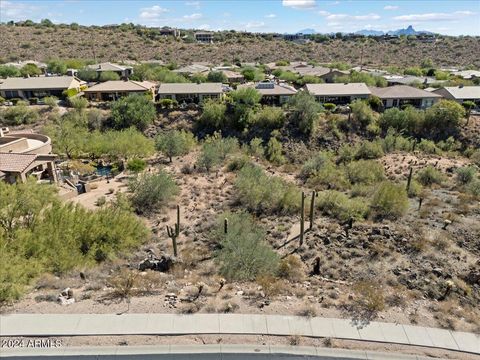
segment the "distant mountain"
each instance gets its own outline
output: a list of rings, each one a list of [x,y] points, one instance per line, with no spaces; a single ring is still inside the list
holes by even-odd
[[[371,30],[362,30],[355,32],[356,35],[371,36],[380,36],[384,35],[384,33],[383,31]]]
[[[413,27],[412,25],[411,25],[404,29],[393,30],[386,32],[375,30],[361,30],[354,33],[358,35],[369,36],[373,36],[392,35],[397,36],[404,35],[408,36],[409,35],[418,35],[425,34],[429,35],[434,34],[434,33],[427,31],[416,31]]]
[[[304,35],[309,35],[316,34],[316,31],[314,29],[308,28],[306,29],[304,29],[297,32],[297,33],[306,34]]]

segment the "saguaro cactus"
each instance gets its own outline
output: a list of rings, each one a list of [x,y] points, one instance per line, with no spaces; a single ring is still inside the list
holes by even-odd
[[[315,200],[316,194],[315,189],[312,193],[310,207],[310,221],[309,230],[312,230],[313,226],[314,218]]]
[[[413,168],[411,167],[410,166],[409,173],[407,181],[407,188],[406,186],[407,193],[409,192],[411,183],[412,176],[413,172]]]
[[[304,236],[304,210],[305,200],[305,196],[304,192],[302,192],[301,197],[301,203],[300,230],[300,246],[304,245],[303,244]]]
[[[228,220],[226,217],[224,220],[224,233],[227,234],[228,232]]]
[[[180,207],[181,206],[177,205],[177,221],[174,226],[174,228],[171,227],[167,225],[166,227],[167,231],[167,235],[172,239],[174,255],[176,257],[178,256],[177,243],[177,239],[179,235],[180,231]]]

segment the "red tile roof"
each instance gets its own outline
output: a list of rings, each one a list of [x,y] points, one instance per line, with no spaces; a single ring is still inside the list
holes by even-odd
[[[0,171],[5,172],[22,172],[37,158],[37,154],[31,154],[9,153],[0,153]]]

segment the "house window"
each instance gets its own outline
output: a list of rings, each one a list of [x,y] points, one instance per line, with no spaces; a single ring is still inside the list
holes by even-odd
[[[5,91],[5,97],[8,98],[15,98],[19,97],[18,91]]]

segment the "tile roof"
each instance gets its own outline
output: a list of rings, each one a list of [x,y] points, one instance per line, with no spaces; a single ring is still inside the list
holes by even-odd
[[[438,92],[443,89],[451,94],[453,98],[458,99],[480,99],[480,86],[465,86],[461,87],[457,86],[458,87],[446,87],[435,90],[434,92]]]
[[[104,62],[106,63],[92,64],[94,65],[88,65],[87,68],[92,69],[98,71],[123,71],[127,69],[131,69],[131,67],[129,66],[124,66],[108,62]]]
[[[5,172],[22,172],[37,158],[37,154],[31,154],[9,153],[0,153],[0,171]]]
[[[0,90],[25,90],[32,89],[30,90],[45,89],[62,89],[75,88],[79,87],[82,83],[81,81],[72,76],[38,76],[40,77],[18,78],[14,78],[0,79]]]
[[[404,85],[395,85],[397,86],[383,87],[385,88],[377,87],[369,87],[373,95],[374,95],[382,99],[405,99],[428,98],[438,98],[442,97],[438,94],[413,87]]]
[[[159,87],[158,94],[162,95],[163,94],[220,94],[223,92],[222,83],[199,83],[201,84],[193,83],[162,83]]]
[[[371,93],[370,89],[366,85],[365,83],[330,83],[328,84],[306,84],[307,91],[316,96],[337,96],[360,95],[370,95]]]
[[[279,84],[272,82],[260,82],[256,84],[243,84],[238,86],[237,88],[250,87],[254,88],[263,95],[270,96],[293,95],[297,93],[297,90],[291,86],[283,84]]]
[[[85,90],[86,93],[91,92],[111,92],[134,91],[147,91],[156,86],[153,82],[143,81],[144,82],[130,80],[126,81],[120,80],[114,80],[112,81],[108,81],[94,85]]]

